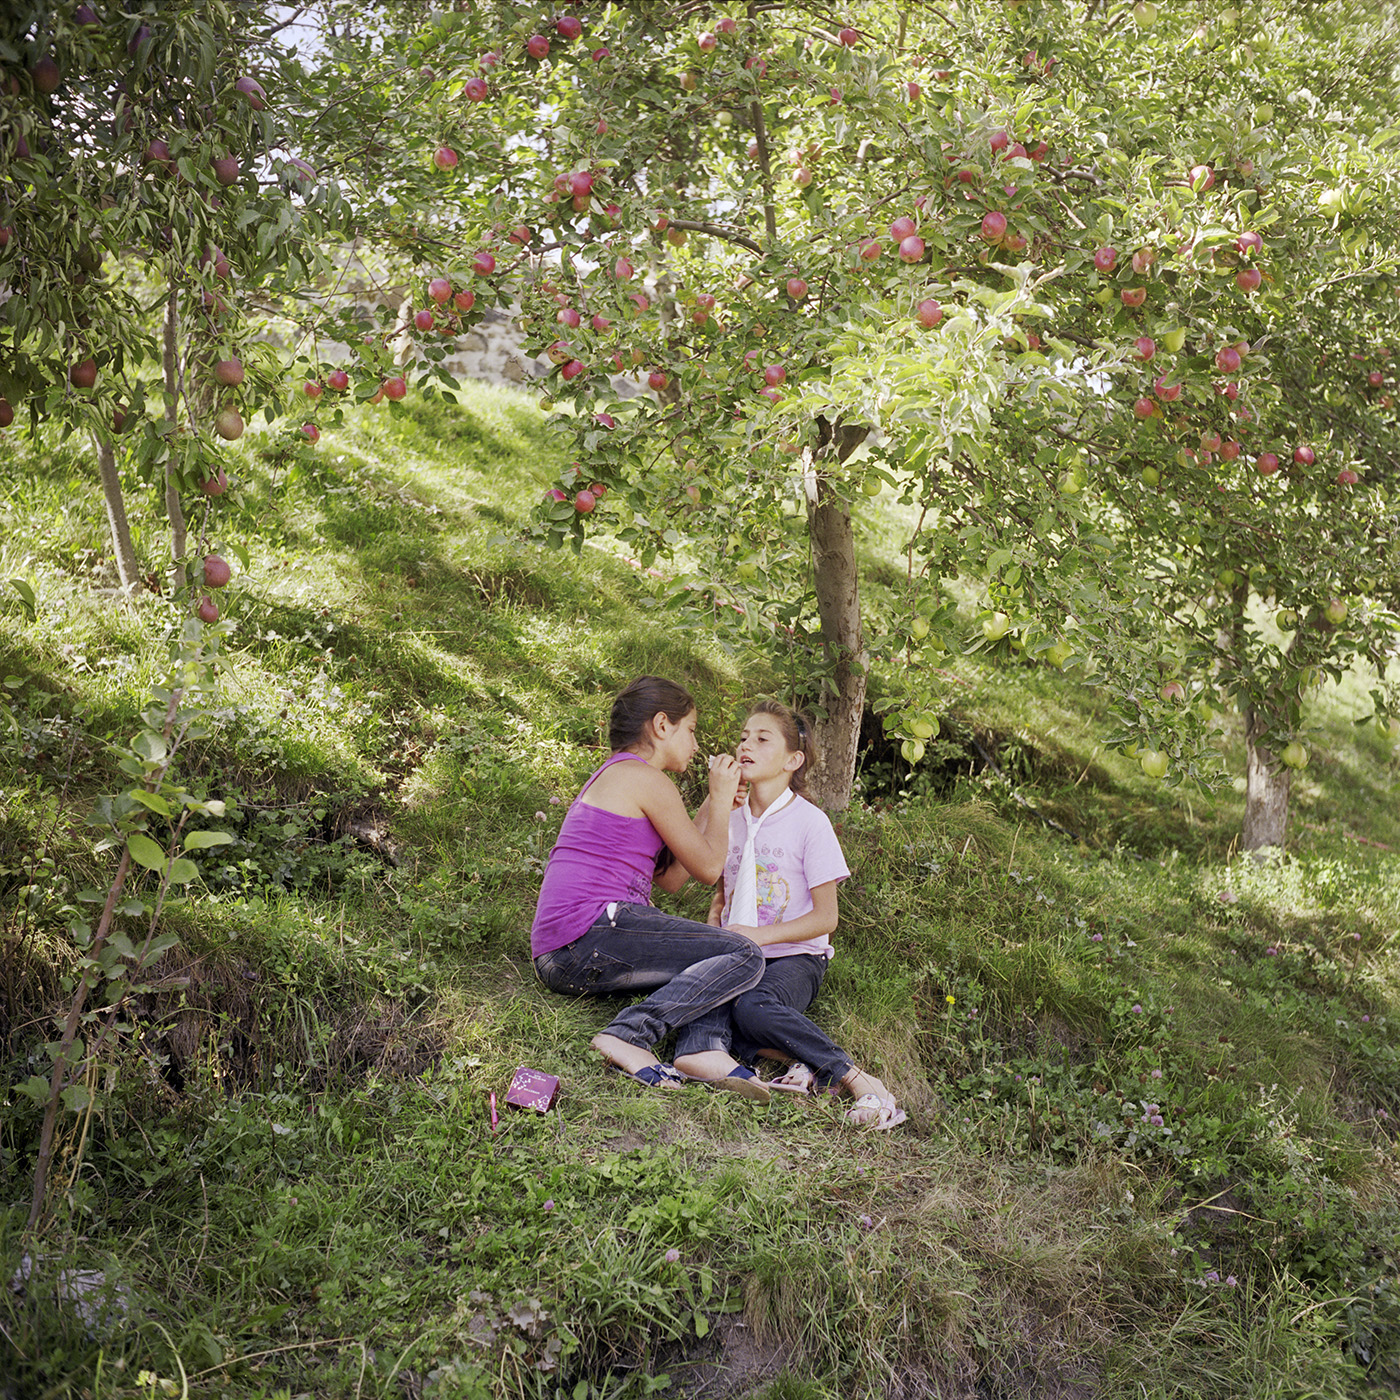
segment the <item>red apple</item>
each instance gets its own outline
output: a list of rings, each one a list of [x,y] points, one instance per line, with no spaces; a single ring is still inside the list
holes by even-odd
[[[625,257],[618,257],[614,265],[614,277],[620,281],[629,280],[634,275],[635,269],[631,261]]]
[[[259,83],[252,77],[245,76],[237,79],[234,85],[235,90],[246,98],[250,107],[256,111],[263,111],[266,106],[266,93]]]
[[[80,4],[75,10],[73,16],[74,23],[82,27],[92,27],[100,25],[101,21],[95,11],[88,4]]]
[[[594,415],[596,421],[605,428],[611,430],[616,428],[616,421],[613,416],[606,412],[600,412]]]
[[[991,134],[989,141],[990,148],[994,153],[1004,151],[1010,144],[1010,135],[1005,129],[999,129]]]
[[[1236,275],[1235,281],[1238,287],[1245,292],[1252,292],[1258,289],[1262,281],[1262,273],[1259,268],[1251,266],[1241,269]]]
[[[999,243],[1007,231],[1007,221],[1005,215],[995,210],[987,213],[981,221],[980,232],[980,237],[987,242],[994,243]]]
[[[84,389],[91,389],[95,384],[98,372],[95,360],[90,357],[72,366],[69,371],[69,381],[75,388]]]
[[[322,386],[317,382],[308,380],[303,385],[303,391],[306,396],[313,399],[319,398],[322,393]]]
[[[442,277],[435,277],[428,283],[427,292],[431,300],[439,305],[443,305],[452,297],[452,285],[449,279]]]
[[[1233,461],[1239,457],[1241,450],[1241,444],[1234,440],[1226,440],[1221,443],[1220,454],[1222,460]]]
[[[381,389],[384,395],[391,400],[397,401],[401,400],[406,396],[407,390],[406,380],[401,376],[395,376],[386,379],[382,382]]]
[[[201,621],[207,624],[212,624],[218,621],[221,612],[214,600],[206,595],[199,603],[196,610],[197,615]]]
[[[1269,475],[1277,471],[1279,466],[1279,459],[1274,453],[1263,453],[1256,460],[1257,471],[1263,475]]]
[[[1155,381],[1153,386],[1154,392],[1159,399],[1164,402],[1173,402],[1180,396],[1182,387],[1180,383],[1168,383],[1165,375]]]
[[[521,246],[527,246],[532,242],[533,232],[529,226],[523,224],[513,228],[508,236],[508,241],[516,243]]]
[[[245,371],[241,359],[235,357],[217,361],[213,369],[213,378],[220,384],[227,387],[236,387],[244,383]]]
[[[447,146],[439,146],[434,152],[432,159],[433,164],[439,171],[446,171],[454,169],[458,163],[458,156],[454,149]]]
[[[566,493],[561,488],[553,488],[546,493],[546,499],[556,503],[563,503],[569,499]]]
[[[665,389],[668,384],[668,377],[663,371],[655,370],[648,375],[648,385],[654,391],[659,392]]]
[[[808,283],[800,277],[793,277],[786,282],[786,291],[789,297],[795,301],[802,301],[808,294]]]
[[[717,47],[717,40],[714,33],[706,31],[701,33],[697,39],[697,46],[703,52],[711,52]]]
[[[1198,164],[1191,167],[1189,173],[1189,179],[1192,186],[1202,192],[1211,189],[1215,182],[1214,172],[1211,166],[1204,164]]]
[[[1103,273],[1108,273],[1113,271],[1116,265],[1117,255],[1115,248],[1108,246],[1104,246],[1096,250],[1093,256],[1093,262],[1096,269]]]
[[[550,50],[550,45],[547,38],[539,34],[533,34],[526,44],[526,51],[531,58],[541,60],[547,56]]]
[[[715,28],[717,33],[727,35],[733,35],[736,31],[737,27],[737,23],[735,19],[729,16],[722,16],[716,21]]]
[[[1143,336],[1137,339],[1135,343],[1135,352],[1138,359],[1145,362],[1153,358],[1156,348],[1155,342],[1151,337]]]
[[[1382,371],[1376,370],[1368,372],[1367,379],[1368,385],[1373,388],[1378,388],[1382,386],[1384,382],[1384,376]]]
[[[420,331],[426,332],[433,328],[435,318],[432,309],[422,308],[416,312],[413,319],[415,327]]]
[[[1202,434],[1200,441],[1201,450],[1205,453],[1209,454],[1220,452],[1222,448],[1222,440],[1220,434],[1212,429]]]
[[[572,380],[585,372],[585,365],[579,359],[572,359],[563,365],[560,371],[561,378],[568,382]]]
[[[933,299],[920,300],[916,308],[916,317],[922,327],[929,329],[935,327],[941,320],[943,316],[943,311],[939,302]]]
[[[765,367],[763,374],[764,382],[770,387],[774,387],[785,382],[787,377],[786,368],[780,365],[770,365]]]
[[[4,398],[0,398],[0,429],[8,428],[13,423],[15,414],[13,409],[9,402]]]
[[[315,423],[307,422],[302,425],[301,430],[311,444],[315,444],[319,441],[320,435],[320,431],[318,427]]]
[[[861,240],[858,246],[858,256],[861,261],[873,262],[880,257],[882,249],[879,241],[872,239]]]
[[[1138,419],[1145,420],[1153,416],[1157,411],[1156,406],[1150,398],[1140,396],[1133,405],[1133,412]]]
[[[1306,445],[1300,445],[1294,450],[1293,457],[1295,463],[1306,466],[1312,466],[1315,461],[1315,454],[1313,449]]]
[[[216,589],[226,587],[231,580],[232,572],[227,561],[220,555],[210,553],[203,561],[202,573],[205,586]]]
[[[1348,468],[1345,468],[1338,472],[1336,479],[1339,484],[1350,486],[1359,483],[1359,476],[1355,471]]]
[[[907,93],[908,97],[911,102],[917,102],[922,97],[922,88],[917,82],[911,81],[907,83]]]
[[[465,99],[471,102],[477,103],[485,100],[489,94],[489,85],[484,77],[476,76],[467,80],[462,89],[462,94]]]
[[[917,232],[917,222],[910,216],[901,216],[893,221],[889,228],[889,232],[891,239],[898,243]]]
[[[1137,308],[1143,306],[1147,294],[1145,288],[1139,287],[1135,288],[1123,288],[1119,295],[1124,306],[1130,308]]]
[[[348,389],[350,381],[348,373],[342,369],[333,369],[326,376],[327,387],[336,392],[343,392]]]
[[[241,437],[244,431],[244,423],[239,413],[231,407],[225,407],[215,416],[214,425],[216,431],[224,440],[234,441]]]
[[[1236,241],[1236,249],[1242,253],[1255,253],[1262,252],[1264,246],[1262,236],[1258,233],[1251,230],[1241,235]]]
[[[587,514],[593,511],[598,500],[591,490],[582,489],[575,494],[574,501],[575,510],[580,514]]]
[[[479,276],[488,276],[494,272],[496,267],[496,261],[493,255],[485,251],[480,251],[474,256],[470,265],[472,272]]]
[[[1160,692],[1161,698],[1165,701],[1180,703],[1184,702],[1186,698],[1186,689],[1179,681],[1171,680],[1162,685]]]
[[[1134,273],[1140,276],[1146,273],[1155,259],[1155,250],[1144,247],[1134,252],[1132,259],[1132,268]]]
[[[556,315],[556,322],[570,329],[575,329],[580,326],[582,319],[581,314],[575,308],[568,307],[559,309]]]
[[[175,169],[168,143],[164,139],[154,138],[147,143],[142,156],[143,164],[152,165],[169,173]]]
[[[46,95],[54,93],[62,83],[62,74],[56,62],[50,57],[45,56],[37,61],[30,69],[30,75],[36,91]]]
[[[556,365],[567,363],[570,359],[574,358],[572,348],[568,342],[560,340],[552,343],[546,350],[547,357]]]
[[[1221,347],[1216,356],[1216,367],[1222,373],[1230,374],[1239,370],[1241,363],[1241,358],[1238,351],[1232,346]]]
[[[600,499],[605,495],[608,488],[605,483],[595,482],[591,483],[588,488],[596,498]]]
[[[837,37],[840,43],[846,47],[852,47],[859,43],[860,39],[860,34],[855,30],[849,27],[843,27],[839,32]]]
[[[235,156],[230,155],[217,158],[212,162],[212,168],[216,179],[221,185],[230,186],[237,182],[239,175],[239,162]]]
[[[923,258],[925,249],[924,241],[915,235],[911,235],[900,241],[898,250],[900,259],[907,263],[917,263]]]

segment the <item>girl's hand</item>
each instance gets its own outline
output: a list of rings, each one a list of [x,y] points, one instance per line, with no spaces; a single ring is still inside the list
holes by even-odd
[[[748,798],[749,784],[747,779],[742,778],[736,791],[732,810],[739,810],[743,808],[747,802]]]
[[[761,931],[758,927],[730,924],[725,926],[727,931],[742,935],[757,943],[761,943]]]
[[[720,812],[726,812],[732,809],[735,795],[741,779],[742,771],[737,760],[729,754],[719,754],[710,759],[709,774],[709,791],[716,810]]]

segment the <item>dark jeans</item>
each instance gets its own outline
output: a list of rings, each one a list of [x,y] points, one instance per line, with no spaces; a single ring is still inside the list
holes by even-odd
[[[603,1031],[640,1048],[650,1048],[674,1030],[754,987],[764,975],[765,960],[761,948],[746,936],[666,914],[648,905],[617,903],[614,918],[605,911],[582,938],[533,960],[539,977],[548,989],[572,996],[599,996],[651,990],[654,994],[620,1012]]]
[[[826,974],[828,958],[819,955],[798,954],[768,959],[761,982],[731,1003],[690,1022],[677,1038],[676,1057],[716,1050],[726,1051],[741,1062],[750,1063],[761,1049],[774,1049],[811,1067],[823,1088],[838,1083],[853,1067],[850,1058],[803,1013],[813,1003]]]

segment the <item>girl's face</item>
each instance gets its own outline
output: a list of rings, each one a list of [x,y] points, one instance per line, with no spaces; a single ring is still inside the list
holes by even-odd
[[[653,719],[653,729],[656,736],[656,745],[662,756],[663,771],[682,772],[687,769],[697,749],[696,729],[699,713],[693,709],[679,721],[673,722],[661,712]]]
[[[754,714],[744,722],[737,754],[745,781],[753,783],[795,772],[803,760],[800,752],[790,749],[782,730],[775,717],[767,714]]]

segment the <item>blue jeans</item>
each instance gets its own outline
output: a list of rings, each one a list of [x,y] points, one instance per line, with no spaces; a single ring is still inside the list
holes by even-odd
[[[651,906],[619,902],[611,918],[606,909],[584,935],[566,946],[534,958],[537,974],[548,989],[571,996],[599,996],[650,990],[654,994],[620,1012],[603,1031],[635,1046],[648,1049],[674,1030],[754,987],[764,975],[765,960],[761,948],[746,936],[667,914]]]
[[[794,954],[768,960],[761,982],[731,1003],[688,1023],[678,1038],[676,1057],[716,1050],[725,1051],[741,1062],[750,1064],[759,1051],[772,1048],[811,1067],[823,1088],[839,1083],[854,1066],[848,1056],[803,1013],[813,1002],[826,974],[828,958],[812,954]]]

